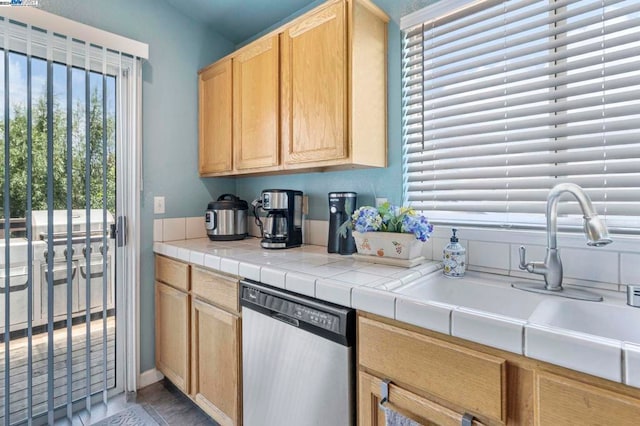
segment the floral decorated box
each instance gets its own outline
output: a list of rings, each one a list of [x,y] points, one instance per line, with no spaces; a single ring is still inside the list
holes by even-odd
[[[353,235],[355,240],[358,253],[360,254],[401,259],[412,259],[421,256],[422,247],[424,243],[416,239],[413,234],[401,233],[369,232],[361,233],[354,230]]]

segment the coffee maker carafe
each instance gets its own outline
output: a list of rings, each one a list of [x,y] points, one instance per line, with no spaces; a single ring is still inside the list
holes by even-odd
[[[302,191],[276,189],[262,190],[259,204],[263,210],[268,213],[262,225],[262,236],[261,245],[263,248],[274,249],[297,247],[302,244],[302,215],[303,195]],[[257,220],[261,220],[256,216]]]
[[[328,253],[338,253],[343,255],[347,255],[356,252],[355,242],[349,228],[344,236],[340,235],[338,230],[341,225],[350,218],[355,209],[357,197],[357,193],[353,192],[332,192],[328,194],[330,214],[328,241],[327,249]]]

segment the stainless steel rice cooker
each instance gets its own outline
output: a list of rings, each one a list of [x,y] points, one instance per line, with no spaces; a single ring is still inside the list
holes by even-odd
[[[209,202],[205,216],[205,226],[209,239],[221,241],[238,240],[244,239],[247,235],[247,221],[248,203],[232,194],[223,194],[215,201]]]

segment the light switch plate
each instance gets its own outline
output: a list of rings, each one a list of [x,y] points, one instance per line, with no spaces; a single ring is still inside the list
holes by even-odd
[[[380,207],[383,204],[387,202],[388,202],[388,198],[378,197],[374,199],[376,200],[375,201],[376,207]]]
[[[155,196],[154,199],[154,214],[164,214],[165,212],[165,197],[163,196]]]

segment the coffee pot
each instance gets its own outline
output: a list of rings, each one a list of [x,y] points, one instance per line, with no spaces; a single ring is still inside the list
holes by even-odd
[[[259,199],[254,201],[254,215],[257,223],[261,230],[262,237],[261,246],[268,249],[276,249],[298,247],[302,244],[302,213],[303,195],[302,191],[279,189],[270,189],[268,190],[263,190]],[[263,222],[257,214],[257,208],[264,210],[267,214]]]

